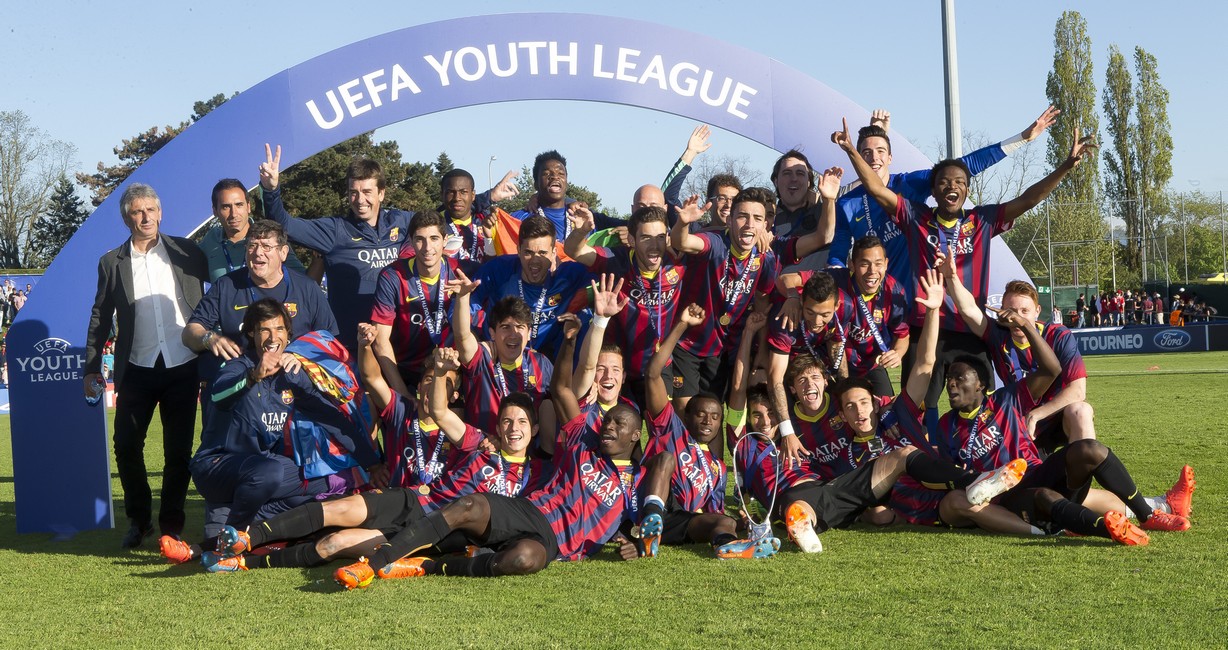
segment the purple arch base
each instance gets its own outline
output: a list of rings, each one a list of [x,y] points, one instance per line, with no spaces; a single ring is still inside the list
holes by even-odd
[[[206,196],[218,178],[237,176],[252,187],[264,142],[282,143],[284,167],[356,135],[417,116],[478,104],[522,100],[581,100],[622,104],[677,114],[724,129],[781,151],[801,144],[818,168],[848,163],[827,137],[842,116],[862,124],[870,113],[822,83],[778,61],[725,42],[657,24],[582,14],[509,14],[458,19],[402,29],[345,46],[281,72],[238,95],[175,138],[126,181],[152,184],[162,197],[166,233],[188,234],[208,217]],[[63,535],[113,525],[106,410],[83,403],[81,382],[88,315],[95,290],[97,259],[129,236],[117,212],[122,186],[105,201],[59,254],[7,336],[18,532],[53,532]],[[993,292],[999,292],[1009,278],[1027,276],[1005,244],[995,240]],[[895,163],[904,170],[928,167],[932,162],[901,137],[895,145]]]

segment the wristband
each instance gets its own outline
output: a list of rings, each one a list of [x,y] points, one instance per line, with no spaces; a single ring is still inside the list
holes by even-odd
[[[608,324],[611,318],[607,316],[601,316],[597,315],[599,316],[594,316],[592,323],[594,327],[605,328]]]
[[[778,431],[781,438],[795,435],[792,420],[786,419],[781,422],[778,426]]]
[[[999,145],[1005,155],[1009,155],[1022,148],[1027,142],[1023,140],[1022,134],[1017,134],[1003,141]]]

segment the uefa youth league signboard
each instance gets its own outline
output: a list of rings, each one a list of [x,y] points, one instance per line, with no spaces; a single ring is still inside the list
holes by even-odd
[[[854,125],[868,122],[869,112],[827,86],[778,61],[728,43],[670,27],[626,19],[574,14],[510,14],[459,19],[402,29],[345,46],[278,73],[233,98],[179,135],[127,179],[152,185],[162,198],[164,233],[189,234],[208,218],[209,190],[219,178],[236,177],[255,187],[254,169],[266,142],[281,144],[283,168],[359,134],[414,117],[465,106],[519,100],[576,100],[615,103],[674,113],[736,133],[780,151],[802,147],[816,168],[849,164],[828,138],[844,116]],[[86,328],[95,290],[98,258],[128,238],[117,208],[123,185],[94,212],[53,263],[8,335],[18,531],[72,531],[112,526],[106,411],[84,404],[82,382]],[[991,290],[999,293],[1008,280],[1027,276],[1004,242],[994,240]],[[927,168],[932,163],[902,136],[893,143],[894,164],[901,170]],[[569,146],[564,142],[542,142],[542,149]]]

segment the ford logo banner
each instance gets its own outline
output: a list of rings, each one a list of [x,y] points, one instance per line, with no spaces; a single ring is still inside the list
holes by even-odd
[[[1170,329],[1159,332],[1155,335],[1153,341],[1155,345],[1163,349],[1170,350],[1177,350],[1186,347],[1191,342],[1192,338],[1188,332],[1176,329]]]

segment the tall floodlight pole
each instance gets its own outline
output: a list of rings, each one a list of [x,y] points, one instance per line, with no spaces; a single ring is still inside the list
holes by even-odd
[[[962,156],[962,142],[960,120],[955,24],[954,0],[942,0],[942,22],[944,57],[944,73],[946,100],[947,158],[958,158]]]

